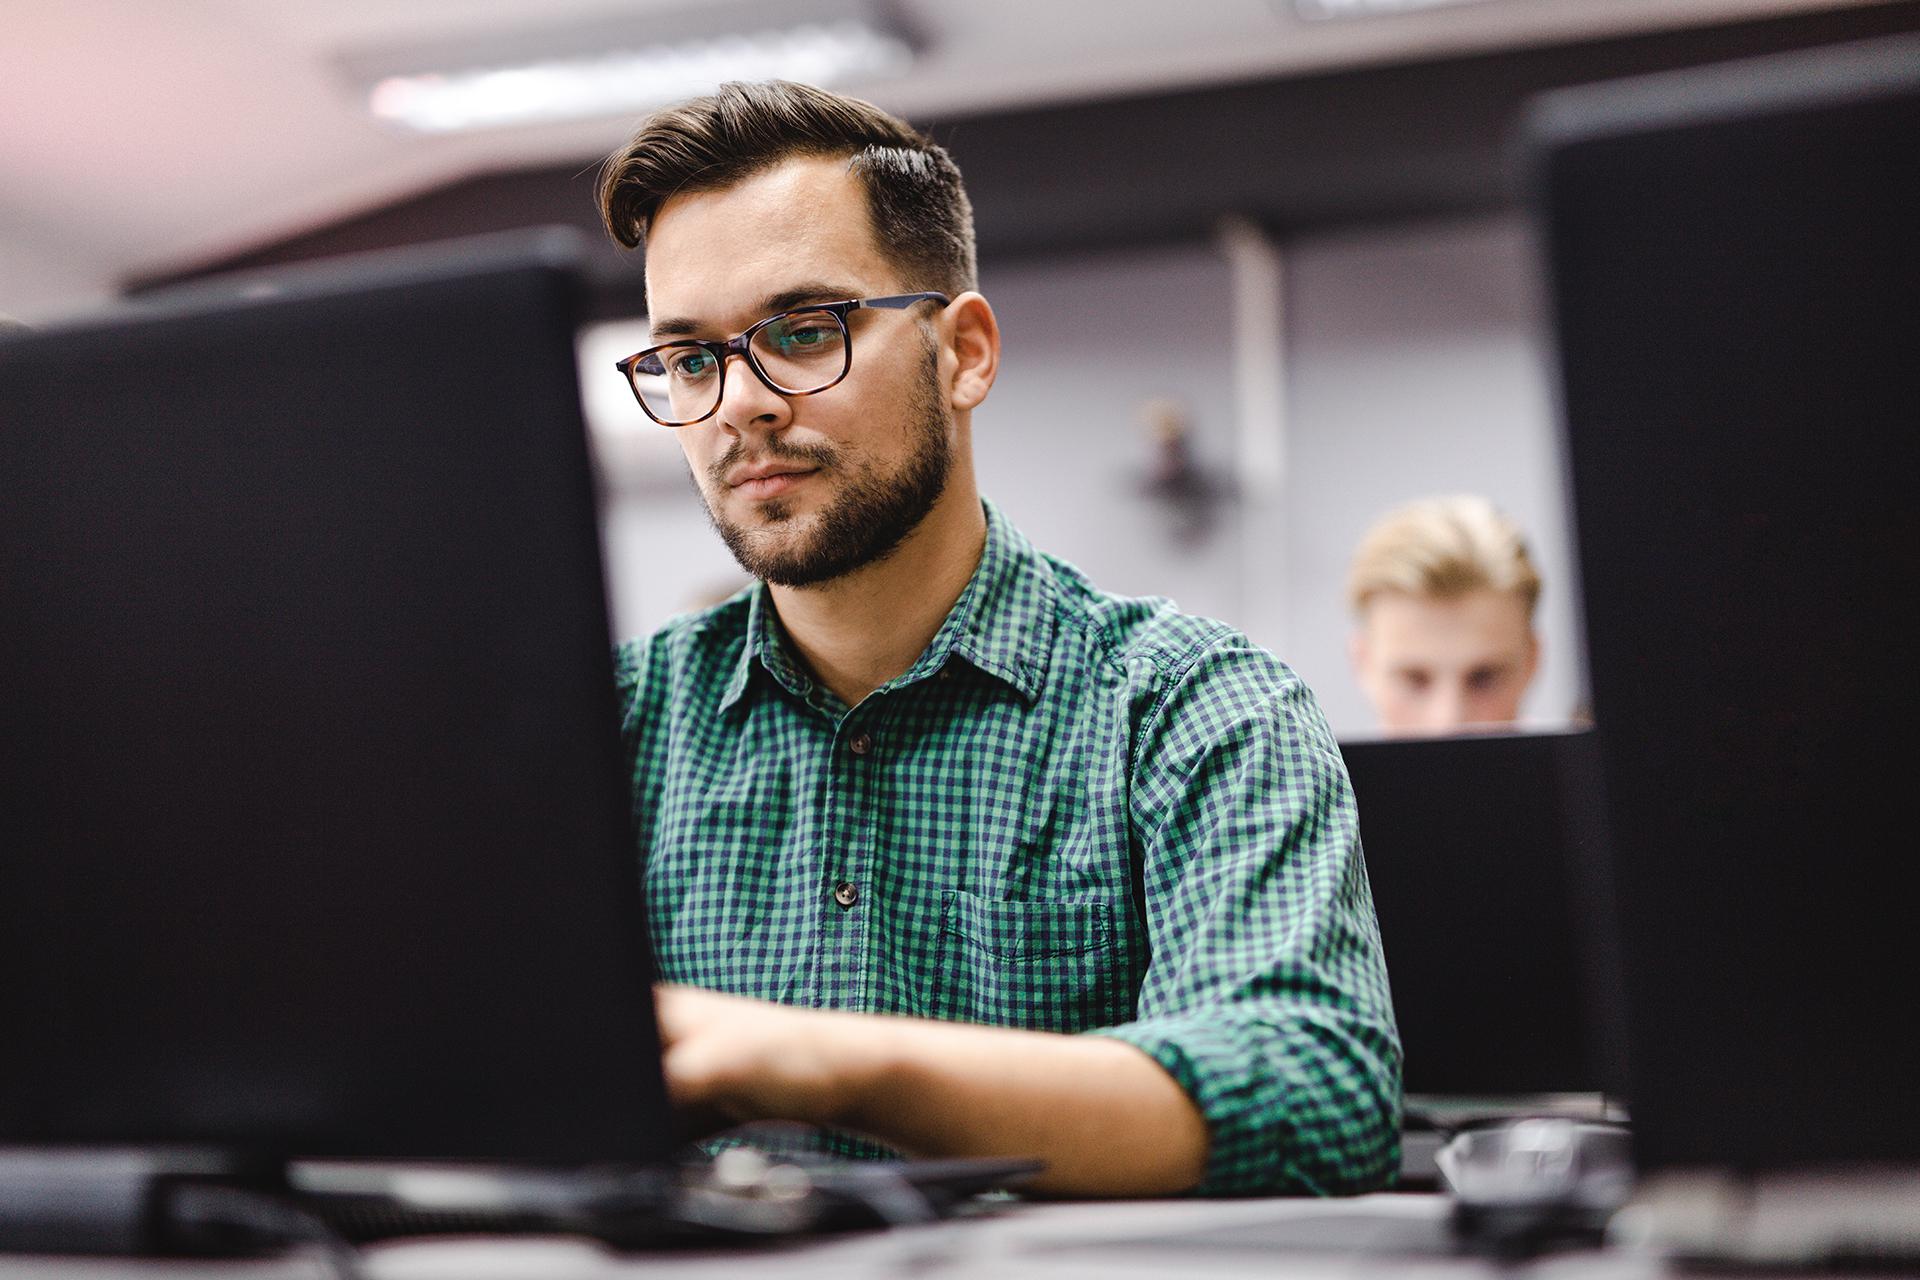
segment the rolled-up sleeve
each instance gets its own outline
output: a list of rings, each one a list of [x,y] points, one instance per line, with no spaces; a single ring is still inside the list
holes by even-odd
[[[1210,1161],[1199,1194],[1353,1194],[1390,1183],[1399,1159],[1400,1050],[1351,791],[1337,746],[1306,686],[1271,655],[1245,643],[1205,649],[1132,680],[1132,831],[1152,954],[1133,1022],[1095,1032],[1131,1043],[1155,1059],[1194,1099],[1211,1129]]]

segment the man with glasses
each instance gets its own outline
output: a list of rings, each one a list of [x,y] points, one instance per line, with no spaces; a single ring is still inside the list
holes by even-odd
[[[644,243],[653,346],[619,363],[646,413],[677,434],[717,531],[758,583],[737,597],[621,649],[622,693],[670,1085],[678,1101],[730,1122],[776,1118],[826,1126],[843,1154],[1038,1155],[1049,1163],[1038,1188],[1073,1195],[1365,1191],[1396,1170],[1399,1051],[1350,794],[1338,752],[1308,691],[1282,664],[1223,625],[1097,591],[1072,567],[1036,551],[976,489],[969,427],[997,372],[1000,332],[975,284],[971,209],[947,153],[867,103],[779,82],[736,86],[655,115],[605,169],[601,194],[609,229],[629,247]]]

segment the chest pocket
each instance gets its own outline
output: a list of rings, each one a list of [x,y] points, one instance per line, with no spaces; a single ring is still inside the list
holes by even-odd
[[[930,1010],[936,1018],[1017,1028],[1075,1032],[1130,1021],[1134,1003],[1114,908],[1100,902],[1001,902],[950,889],[944,892]]]

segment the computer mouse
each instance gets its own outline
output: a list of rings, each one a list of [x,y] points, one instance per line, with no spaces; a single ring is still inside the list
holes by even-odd
[[[1598,1243],[1609,1218],[1630,1197],[1634,1180],[1629,1131],[1624,1125],[1559,1117],[1528,1117],[1461,1129],[1436,1156],[1444,1188],[1454,1196],[1453,1224],[1461,1235],[1505,1251],[1523,1251],[1560,1239]]]

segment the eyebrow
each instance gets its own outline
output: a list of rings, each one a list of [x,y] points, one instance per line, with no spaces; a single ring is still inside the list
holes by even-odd
[[[763,317],[811,305],[852,299],[861,296],[857,290],[846,286],[815,282],[807,282],[762,298],[758,314]],[[707,326],[692,318],[672,317],[652,322],[651,331],[656,340],[693,336]]]

